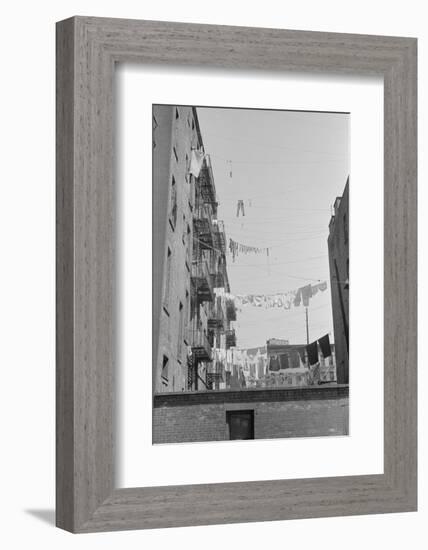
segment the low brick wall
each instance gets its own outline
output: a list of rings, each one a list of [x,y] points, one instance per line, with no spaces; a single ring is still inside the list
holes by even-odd
[[[238,391],[229,390],[223,391],[183,393],[166,393],[155,395],[153,414],[153,443],[220,441],[229,439],[229,429],[226,420],[226,411],[250,410],[254,411],[254,439],[348,435],[349,389],[347,385],[325,385],[305,387],[265,389],[253,389]]]

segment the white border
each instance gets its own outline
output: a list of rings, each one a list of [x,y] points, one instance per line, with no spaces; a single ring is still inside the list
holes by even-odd
[[[119,67],[117,74],[118,108],[117,112],[119,224],[118,263],[119,296],[117,377],[118,381],[117,411],[118,447],[116,486],[126,487],[370,474],[383,473],[383,83],[380,79],[328,76],[250,74],[233,72],[139,67],[128,65]],[[152,445],[151,316],[151,113],[152,103],[185,104],[329,111],[347,111],[351,113],[351,154],[350,225],[351,244],[350,337],[351,392],[350,399],[350,437],[287,439],[163,445]]]

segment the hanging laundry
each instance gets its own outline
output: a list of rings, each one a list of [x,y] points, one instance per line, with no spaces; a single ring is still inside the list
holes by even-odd
[[[279,354],[280,366],[282,370],[290,368],[289,367],[289,356],[288,354],[289,353]]]
[[[229,166],[229,176],[232,180],[232,161],[231,160],[227,161],[227,162]]]
[[[264,296],[254,296],[254,305],[257,307],[263,307],[264,303],[265,303]]]
[[[204,152],[202,150],[192,149],[191,154],[191,158],[189,172],[191,174],[196,178],[198,178],[202,167],[205,156]]]
[[[229,241],[229,248],[232,255],[233,261],[234,263],[235,259],[235,258],[238,254],[238,243],[230,238]]]
[[[290,367],[293,368],[300,368],[300,363],[299,352],[295,349],[290,351]]]
[[[230,238],[229,241],[229,248],[231,252],[234,257],[238,255],[238,253],[244,254],[248,254],[252,253],[259,254],[263,253],[268,249],[264,248],[246,245],[237,242]]]
[[[280,363],[277,355],[273,355],[271,356],[270,357],[269,366],[269,370],[272,371],[279,371],[280,369]]]
[[[240,383],[241,387],[246,387],[246,381],[245,376],[242,370],[240,372]]]
[[[313,365],[319,362],[318,351],[318,342],[316,341],[309,344],[306,347],[306,348],[308,359],[310,365]]]
[[[296,293],[296,295],[294,301],[294,306],[296,307],[300,306],[302,296],[301,293],[301,288],[299,288]]]
[[[314,295],[319,291],[323,292],[324,291],[327,289],[327,282],[323,281],[325,282],[321,282],[314,285],[312,285],[312,295]]]
[[[310,284],[301,288],[301,294],[303,306],[308,307],[309,305],[309,301],[312,296],[312,289]]]
[[[238,200],[237,205],[237,212],[236,216],[239,217],[239,213],[241,212],[242,216],[245,216],[245,212],[244,201],[242,200]]]
[[[307,285],[304,287],[283,293],[278,293],[270,295],[255,295],[251,294],[245,295],[236,295],[235,298],[236,304],[241,306],[250,305],[256,307],[264,307],[268,309],[272,308],[291,309],[291,307],[298,307],[302,303],[307,306],[309,303],[309,299],[313,294],[313,286]],[[251,252],[259,253],[262,249],[241,245],[230,239],[229,247],[232,255],[237,255],[238,251],[245,254]]]
[[[324,358],[331,356],[331,348],[330,344],[329,335],[327,334],[318,340],[321,350],[322,354]]]
[[[298,289],[295,297],[294,304],[297,308],[302,303],[304,307],[308,307],[310,302],[310,298],[314,296],[319,291],[325,291],[327,288],[327,284],[325,281],[312,285],[310,284],[305,286]]]
[[[310,368],[308,375],[308,384],[311,385],[316,385],[320,383],[320,366],[319,364],[315,364],[314,366]]]
[[[301,361],[302,365],[306,365],[307,360],[306,359],[306,348],[304,347],[298,348],[298,352],[300,361]]]

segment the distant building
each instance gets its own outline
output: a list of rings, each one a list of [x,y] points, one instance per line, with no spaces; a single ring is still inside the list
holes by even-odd
[[[316,376],[313,375],[314,369],[309,367],[306,348],[306,344],[289,344],[288,340],[272,338],[267,341],[267,371],[265,381],[265,386],[294,386],[309,385],[323,383],[336,382],[336,374],[335,343],[330,343],[331,355],[327,357],[323,357],[320,347],[318,343],[318,353],[319,361],[316,367]]]
[[[342,197],[337,197],[334,204],[334,213],[330,220],[328,241],[330,274],[335,345],[336,355],[337,383],[349,384],[349,176]]]
[[[237,348],[232,351],[232,366],[230,378],[230,383],[223,387],[232,389],[301,386],[323,383],[332,383],[336,382],[335,344],[331,343],[331,355],[324,358],[319,347],[319,362],[316,368],[316,377],[313,376],[313,369],[308,367],[306,348],[306,344],[289,344],[287,340],[273,338],[268,340],[266,346],[242,349]]]
[[[217,219],[216,190],[209,156],[205,152],[195,107],[155,105],[153,109],[153,186],[168,186],[168,205],[155,205],[155,216],[165,215],[166,237],[164,256],[162,307],[159,322],[159,338],[158,349],[153,350],[155,362],[155,393],[218,389],[225,376],[226,350],[236,344],[235,332],[230,323],[236,318],[235,306],[227,296],[230,291],[226,263],[226,239],[223,223]]]

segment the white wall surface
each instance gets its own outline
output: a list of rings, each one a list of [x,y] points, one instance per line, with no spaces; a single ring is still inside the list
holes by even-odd
[[[422,184],[427,178],[427,60],[428,30],[423,2],[412,0],[406,2],[338,1],[275,2],[271,0],[255,3],[218,0],[212,2],[159,0],[142,2],[103,0],[40,1],[34,2],[17,0],[3,5],[0,37],[2,57],[0,116],[1,162],[0,237],[1,241],[0,328],[0,366],[3,377],[0,392],[1,444],[0,543],[3,548],[85,549],[110,548],[229,548],[235,545],[246,548],[274,547],[348,549],[372,548],[376,543],[390,549],[426,547],[427,491],[427,468],[420,467],[419,513],[404,514],[160,530],[72,536],[53,527],[54,487],[54,84],[54,22],[75,14],[222,24],[274,27],[309,30],[415,36],[419,38],[419,133],[420,143],[419,158],[420,206],[427,205],[427,186]],[[424,395],[428,378],[421,353],[419,424],[419,464],[427,464],[427,401]],[[428,275],[424,234],[428,228],[426,216],[420,218],[420,281],[425,281]],[[426,334],[428,326],[424,307],[427,303],[426,287],[420,284],[420,335]]]

